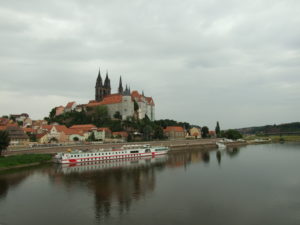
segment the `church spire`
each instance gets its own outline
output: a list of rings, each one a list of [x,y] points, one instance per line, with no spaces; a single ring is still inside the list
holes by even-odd
[[[102,86],[102,79],[100,69],[99,67],[98,78],[97,76],[96,86],[100,86],[98,87]]]
[[[119,85],[119,89],[118,87],[119,94],[123,94],[123,89],[122,82],[122,78],[120,75]]]
[[[107,70],[106,72],[106,76],[104,84],[104,85],[107,89],[109,83],[108,72]]]

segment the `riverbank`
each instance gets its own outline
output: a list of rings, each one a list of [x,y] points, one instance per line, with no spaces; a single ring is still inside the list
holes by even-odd
[[[22,155],[15,155],[3,157],[0,157],[0,171],[2,170],[6,170],[10,169],[26,167],[31,166],[33,166],[48,162],[52,159],[52,155],[50,154],[24,154]]]
[[[265,140],[267,141],[276,143],[281,142],[300,142],[300,136],[294,135],[272,136],[260,136],[252,135],[245,138],[246,141],[253,141],[257,139],[258,140]]]

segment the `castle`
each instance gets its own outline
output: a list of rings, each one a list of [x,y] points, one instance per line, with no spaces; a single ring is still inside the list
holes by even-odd
[[[85,107],[94,107],[98,106],[103,105],[107,106],[109,115],[113,118],[117,114],[121,115],[122,119],[124,120],[129,117],[131,117],[135,114],[134,107],[135,101],[138,105],[137,115],[139,119],[143,119],[147,115],[150,120],[155,120],[155,105],[152,97],[146,97],[143,92],[141,95],[138,91],[131,91],[127,84],[124,90],[122,82],[122,77],[120,76],[118,91],[118,93],[111,94],[111,85],[109,77],[107,71],[105,79],[103,84],[100,69],[98,75],[96,82],[95,89],[95,100],[90,101]]]

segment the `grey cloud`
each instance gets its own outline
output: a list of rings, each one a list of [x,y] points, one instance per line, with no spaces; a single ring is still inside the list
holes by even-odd
[[[75,100],[85,102],[94,97],[94,85],[99,65],[103,75],[108,68],[114,90],[116,90],[119,75],[123,76],[124,82],[130,84],[132,89],[144,90],[146,94],[153,96],[156,102],[158,118],[172,118],[202,125],[206,124],[213,128],[217,119],[227,127],[238,127],[263,124],[276,121],[286,122],[298,120],[297,113],[300,109],[295,102],[299,101],[300,73],[299,28],[299,1],[290,0],[284,1],[239,1],[235,0],[217,1],[196,0],[192,1],[167,0],[153,1],[136,0],[132,1],[114,0],[110,1],[56,0],[49,2],[35,0],[21,1],[14,0],[6,1],[0,0],[0,39],[1,43],[0,64],[1,91],[11,99],[16,95],[6,94],[14,92],[33,100],[36,95],[43,97],[53,104],[48,109],[44,108],[38,112],[28,112],[43,117],[57,100],[58,105],[67,100]],[[4,104],[8,113],[10,107],[8,102],[0,99],[0,105]],[[0,106],[0,115],[4,113],[4,109]],[[14,105],[11,110],[18,110]]]

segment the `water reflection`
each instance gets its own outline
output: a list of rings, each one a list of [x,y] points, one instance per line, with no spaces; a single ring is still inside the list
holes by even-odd
[[[200,150],[187,150],[174,152],[167,155],[156,157],[117,160],[95,163],[88,163],[69,165],[53,165],[46,167],[29,169],[25,169],[21,172],[4,175],[0,175],[0,204],[2,198],[8,195],[10,189],[19,185],[27,178],[34,174],[44,178],[45,174],[49,178],[50,184],[47,188],[52,189],[52,186],[71,194],[78,188],[84,193],[91,193],[93,198],[94,218],[95,216],[97,224],[112,217],[116,218],[129,213],[133,204],[146,199],[153,193],[156,187],[158,174],[169,168],[188,168],[191,164],[202,163],[206,164],[213,163],[221,164],[221,159],[222,151],[213,152]],[[239,149],[230,149],[225,152],[231,157],[235,156],[239,153]],[[65,205],[63,196],[60,200]],[[211,155],[216,153],[216,158]],[[83,204],[79,201],[78,204]]]
[[[240,149],[236,147],[232,147],[234,148],[228,148],[226,151],[227,155],[231,157],[235,157],[240,153]]]
[[[55,167],[55,172],[51,178],[54,183],[64,183],[67,188],[78,185],[78,182],[85,184],[94,194],[95,204],[95,215],[98,221],[100,221],[111,216],[112,213],[117,213],[121,215],[129,211],[133,201],[137,201],[153,191],[155,187],[155,173],[158,171],[162,171],[166,166],[168,157],[166,154],[165,156],[141,158],[134,159],[114,160],[106,162],[90,163],[71,165],[60,165]],[[114,207],[111,206],[114,202]]]
[[[221,151],[218,150],[216,153],[217,160],[219,165],[221,165]]]
[[[27,177],[33,173],[33,171],[31,170],[28,170],[24,171],[19,171],[18,173],[0,174],[0,200],[6,197],[8,193],[9,189],[16,187],[22,183]]]

